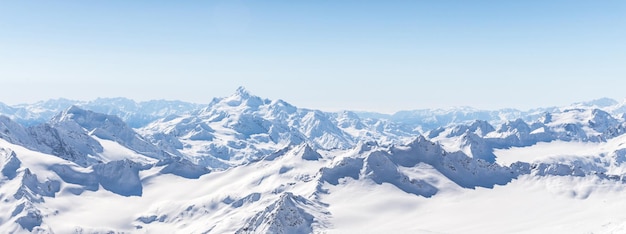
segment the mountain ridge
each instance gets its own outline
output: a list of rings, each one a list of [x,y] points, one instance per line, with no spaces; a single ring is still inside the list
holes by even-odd
[[[400,207],[422,206],[463,195],[496,193],[509,189],[521,189],[529,183],[546,187],[564,199],[594,200],[601,193],[616,194],[626,189],[626,120],[616,112],[621,104],[607,99],[558,108],[511,115],[499,115],[490,120],[470,119],[483,114],[467,108],[451,111],[406,113],[413,119],[402,121],[368,118],[349,111],[332,113],[297,107],[281,100],[263,99],[241,88],[228,97],[214,98],[210,104],[190,111],[180,107],[181,113],[147,110],[154,120],[140,128],[131,127],[123,117],[90,110],[73,104],[41,123],[21,124],[8,117],[0,116],[0,197],[0,209],[13,211],[0,216],[0,230],[8,232],[82,232],[105,233],[113,232],[248,233],[293,233],[363,231],[362,227],[350,226],[352,222],[378,231],[389,222],[375,212],[395,212],[391,217],[400,218],[406,212],[423,212],[419,209],[408,211]],[[101,99],[120,109],[140,110],[134,104],[124,99]],[[396,223],[405,230],[455,231],[449,226],[406,226]],[[486,227],[478,225],[467,232],[482,232]],[[350,207],[351,200],[362,201],[362,207]],[[525,190],[543,196],[545,189]],[[618,195],[606,199],[619,203]],[[353,209],[372,215],[349,213]],[[51,102],[41,106],[61,106]],[[561,210],[564,206],[558,203],[553,206]],[[585,221],[591,225],[598,226],[597,222]],[[370,226],[377,221],[380,227]],[[121,112],[133,116],[132,111]],[[355,197],[353,192],[366,198]]]
[[[52,99],[30,103],[7,105],[0,101],[0,115],[4,115],[19,123],[27,126],[45,122],[58,113],[74,105],[89,110],[106,114],[117,115],[134,128],[145,127],[149,122],[172,115],[189,114],[200,111],[221,98],[213,98],[209,103],[204,104],[174,100],[157,99],[137,102],[132,99],[121,97],[113,97],[111,98],[99,98],[89,101],[81,101],[62,98]],[[408,122],[421,120],[412,124],[420,124],[426,131],[438,127],[442,127],[450,124],[465,123],[472,120],[480,120],[501,123],[509,119],[531,116],[535,118],[544,112],[551,112],[561,109],[569,109],[578,107],[602,109],[614,115],[626,114],[626,101],[621,102],[614,99],[604,97],[588,101],[576,102],[566,106],[558,107],[554,106],[550,107],[533,108],[528,110],[524,110],[512,108],[492,109],[479,109],[468,106],[459,107],[401,110],[388,114],[366,111],[358,111],[344,110],[355,114],[364,119],[382,119],[397,122]],[[240,94],[246,97],[257,97],[241,85],[235,90],[235,94]],[[329,112],[324,111],[324,113],[340,113],[345,111]],[[275,101],[291,105],[279,99]],[[528,121],[533,119],[524,119]]]

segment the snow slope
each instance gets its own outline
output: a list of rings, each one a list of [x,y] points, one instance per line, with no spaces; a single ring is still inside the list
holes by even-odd
[[[64,107],[44,122],[24,124],[0,115],[0,211],[0,232],[7,233],[382,233],[620,233],[626,231],[626,217],[621,210],[626,204],[626,129],[625,120],[618,113],[622,103],[605,99],[565,107],[526,112],[505,111],[484,113],[465,107],[454,112],[442,111],[407,113],[395,120],[383,115],[368,119],[349,111],[330,113],[296,107],[281,100],[270,100],[255,96],[241,87],[232,96],[214,99],[210,104],[198,108],[179,103],[177,107],[166,108],[157,103],[145,110],[125,99],[99,99],[105,114],[71,105]],[[73,102],[63,99],[39,104],[38,108],[0,106],[0,111],[15,113],[41,113]],[[135,118],[112,115],[138,112],[151,122],[134,129],[126,120]]]
[[[4,141],[0,142],[3,148],[15,148],[14,157],[22,161],[17,169],[14,163],[5,163],[12,153],[5,151],[3,164],[10,176],[4,176],[0,191],[3,197],[12,197],[2,205],[9,210],[20,210],[20,203],[30,212],[4,215],[2,229],[23,232],[29,228],[44,232],[66,233],[81,232],[95,233],[120,232],[143,233],[161,232],[184,233],[306,233],[324,231],[335,233],[356,232],[377,233],[382,231],[429,233],[534,233],[541,232],[564,233],[583,233],[619,229],[626,220],[626,215],[618,215],[624,200],[624,182],[592,176],[583,177],[527,174],[502,182],[497,178],[496,184],[477,182],[477,187],[470,188],[461,179],[475,172],[494,170],[494,165],[468,166],[464,162],[476,163],[475,160],[432,161],[428,158],[445,158],[435,144],[419,138],[414,143],[383,154],[387,146],[363,145],[352,150],[336,152],[307,152],[321,157],[307,155],[306,145],[294,147],[276,156],[223,171],[209,173],[194,179],[162,173],[163,165],[137,169],[115,166],[113,171],[104,170],[96,176],[108,180],[112,174],[128,173],[110,189],[102,180],[96,189],[86,189],[76,192],[85,186],[69,180],[50,168],[57,165],[86,174],[93,173],[100,169],[82,167],[54,156],[38,153]],[[124,185],[132,184],[134,174],[140,183],[142,194],[124,194]],[[36,224],[15,222],[18,218],[33,216]],[[22,183],[26,196],[15,196],[20,190],[18,181]],[[477,175],[476,181],[489,181],[488,177]],[[410,165],[412,158],[424,161]],[[456,178],[453,173],[470,173]],[[356,162],[361,167],[351,167],[352,162]],[[450,170],[450,165],[457,167],[456,171]],[[380,157],[386,157],[389,161],[381,161]]]

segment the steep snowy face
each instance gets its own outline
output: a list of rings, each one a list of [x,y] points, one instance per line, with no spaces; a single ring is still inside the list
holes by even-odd
[[[444,137],[457,137],[468,133],[472,133],[480,136],[484,136],[491,132],[495,132],[495,129],[489,122],[481,120],[476,120],[466,125],[464,124],[457,125],[453,125],[449,127],[445,128],[446,127],[440,127],[436,129],[429,131],[428,134],[429,138]]]
[[[619,126],[618,120],[606,112],[598,109],[595,109],[591,110],[591,118],[586,122],[588,123],[590,128],[594,129],[596,132],[601,133],[605,133],[611,129],[613,129],[617,127],[615,126]]]
[[[0,116],[0,138],[7,140],[9,142],[17,144],[29,145],[33,144],[29,137],[28,131],[21,125],[15,122],[9,118],[5,116]]]
[[[45,213],[49,212],[44,205],[45,200],[44,197],[51,198],[60,190],[60,182],[58,181],[47,179],[43,182],[40,182],[36,175],[32,173],[30,169],[23,167],[15,152],[9,149],[0,148],[0,197],[3,201],[0,205],[0,209],[6,211],[0,214],[0,230],[11,233],[21,232],[27,230],[30,232],[51,232],[44,227],[41,227]]]
[[[100,142],[93,138],[80,126],[74,122],[64,122],[53,125],[49,124],[44,124],[33,126],[28,128],[31,138],[38,144],[30,145],[22,145],[28,148],[45,153],[51,154],[76,163],[82,166],[87,166],[103,162],[102,159],[97,157],[104,149]]]
[[[413,127],[383,119],[361,118],[356,113],[349,111],[343,111],[338,113],[327,113],[332,121],[343,131],[351,135],[354,139],[354,141],[377,141],[389,144],[403,142],[419,134],[419,130]]]
[[[513,121],[508,121],[505,123],[501,125],[497,132],[502,133],[506,132],[514,134],[528,134],[532,131],[531,130],[529,126],[524,120],[520,119],[517,119]]]
[[[267,104],[268,100],[266,99],[264,100],[257,96],[252,95],[243,87],[238,87],[235,93],[229,97],[223,98],[218,101],[218,105],[234,107],[244,107],[244,109],[252,110],[256,110],[260,105]]]
[[[21,167],[21,162],[13,151],[9,149],[0,148],[0,173],[5,177],[8,179],[12,179],[16,177],[17,171],[17,169]]]
[[[73,162],[84,167],[106,162],[130,158],[142,163],[146,163],[169,158],[170,154],[151,144],[129,127],[119,117],[101,114],[85,110],[73,106],[58,114],[49,122],[25,128],[5,117],[0,117],[0,138],[14,144],[22,146],[31,150],[53,155]]]
[[[460,136],[460,145],[459,143],[460,148],[465,154],[474,158],[481,159],[491,163],[495,162],[496,157],[493,153],[493,147],[489,140],[486,140],[482,137],[474,133],[468,132]]]
[[[556,134],[558,139],[565,140],[599,141],[604,141],[609,138],[612,138],[623,133],[624,131],[624,126],[615,118],[610,114],[604,111],[597,109],[566,109],[559,113],[553,113],[550,122],[545,124]]]
[[[106,140],[115,142],[129,149],[146,156],[157,159],[165,159],[170,157],[171,155],[160,149],[146,140],[126,124],[123,120],[116,116],[103,114],[81,109],[74,105],[56,116],[49,123],[56,128],[65,129],[71,128],[81,133],[80,129],[90,136],[82,142],[92,141]],[[91,142],[95,145],[98,145],[98,142]],[[90,137],[95,136],[97,139]]]
[[[297,233],[314,233],[323,230],[329,226],[319,220],[325,216],[329,216],[331,214],[324,210],[323,206],[307,199],[301,196],[295,195],[290,192],[285,192],[274,202],[248,220],[243,227],[239,229],[236,233],[274,233],[278,234]]]
[[[27,230],[30,232],[40,232],[45,233],[51,231],[42,226],[43,219],[46,212],[43,203],[45,202],[44,197],[53,197],[55,193],[59,191],[59,183],[55,181],[54,182],[48,181],[44,183],[39,183],[36,175],[32,174],[27,168],[19,173],[18,178],[7,182],[2,186],[5,188],[18,188],[6,194],[0,195],[11,195],[4,199],[4,204],[0,205],[6,211],[2,218],[3,222],[0,225],[0,230],[3,230],[15,233]]]
[[[101,161],[88,155],[95,155],[103,151],[102,146],[95,140],[88,136],[82,128],[75,123],[64,124],[61,126],[53,126],[49,124],[42,124],[25,128],[5,117],[0,117],[0,138],[1,138],[11,143],[23,146],[32,150],[56,155],[57,156],[77,163],[80,165],[87,166]]]
[[[339,113],[337,113],[336,119],[339,127],[344,129],[351,128],[355,130],[360,130],[366,128],[366,126],[362,123],[360,118],[359,117],[356,113],[349,111],[343,111]]]
[[[486,121],[480,120],[476,120],[469,126],[467,131],[474,133],[480,136],[484,136],[491,132],[495,131],[495,128],[490,124]]]
[[[196,179],[203,175],[208,174],[211,170],[203,166],[198,165],[191,162],[185,159],[181,158],[170,158],[172,159],[163,160],[159,162],[156,166],[166,165],[160,170],[160,173],[165,174],[173,174],[182,177],[190,179]]]
[[[407,193],[425,197],[431,197],[439,192],[441,181],[448,181],[461,188],[490,187],[506,184],[519,174],[507,167],[503,167],[478,158],[471,158],[461,152],[448,153],[438,144],[420,136],[407,145],[393,145],[384,147],[373,144],[363,144],[360,150],[352,152],[341,158],[331,165],[320,170],[320,188],[321,192],[328,191],[324,187],[326,183],[333,186],[346,182],[348,177],[354,180],[370,180],[377,184],[390,184]]]
[[[484,121],[476,121],[470,124],[454,125],[433,130],[428,133],[429,138],[441,144],[448,150],[461,150],[469,156],[482,159],[494,163],[496,156],[492,153],[496,149],[506,149],[512,147],[518,147],[531,146],[541,142],[564,141],[603,142],[620,135],[626,132],[624,124],[607,112],[597,109],[565,109],[554,112],[541,114],[535,122],[529,123],[521,119],[505,122],[496,130]]]

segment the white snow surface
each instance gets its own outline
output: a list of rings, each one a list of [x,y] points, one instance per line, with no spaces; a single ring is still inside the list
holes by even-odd
[[[43,196],[44,202],[31,205],[40,212],[44,224],[35,229],[41,232],[70,233],[80,232],[95,233],[119,232],[136,233],[308,233],[312,232],[351,233],[407,232],[414,233],[614,233],[623,229],[626,218],[621,209],[626,203],[625,186],[622,182],[606,180],[594,177],[544,176],[523,175],[507,184],[488,188],[467,189],[460,186],[429,164],[421,163],[413,167],[398,166],[398,170],[412,179],[424,180],[435,185],[439,192],[430,198],[408,193],[389,183],[378,184],[366,177],[365,171],[358,172],[361,178],[342,177],[335,186],[320,180],[320,168],[336,166],[341,159],[363,157],[377,148],[347,151],[327,151],[319,153],[324,157],[317,160],[304,160],[301,147],[296,147],[281,155],[223,171],[209,173],[197,179],[189,179],[169,174],[159,174],[160,167],[139,171],[143,192],[141,196],[122,196],[103,189],[76,194],[70,191],[77,185],[62,182],[59,191],[52,197]],[[50,165],[66,165],[84,172],[90,171],[54,156],[38,153],[0,140],[0,147],[13,150],[22,164],[18,172],[27,168],[37,175],[39,184],[51,180],[62,181],[57,174],[49,170]],[[14,180],[5,179],[0,187],[0,194],[10,202],[2,202],[3,210],[14,210],[13,206],[21,201],[11,198]],[[11,212],[2,213],[0,229],[27,232],[11,221]]]
[[[448,110],[404,112],[382,118],[366,118],[349,111],[329,113],[295,107],[281,100],[269,100],[254,96],[241,87],[232,96],[214,99],[209,105],[192,106],[177,102],[148,102],[139,104],[125,99],[103,99],[87,104],[102,103],[103,114],[69,105],[73,102],[65,99],[17,107],[0,106],[0,111],[15,111],[14,115],[36,119],[56,108],[66,108],[46,123],[25,125],[0,116],[0,211],[0,233],[558,233],[624,233],[626,229],[626,159],[626,123],[619,114],[625,103],[605,99],[559,108],[547,108],[523,112],[512,110],[488,112],[467,108]]]

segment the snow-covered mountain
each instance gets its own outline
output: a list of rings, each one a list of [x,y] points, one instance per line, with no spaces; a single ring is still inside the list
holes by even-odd
[[[606,98],[564,107],[519,111],[515,110],[483,111],[467,108],[400,112],[393,115],[344,111],[331,113],[297,107],[282,100],[263,99],[240,87],[233,95],[214,99],[206,105],[169,101],[134,102],[127,99],[102,99],[82,103],[63,99],[18,106],[0,106],[0,158],[0,211],[0,233],[374,233],[387,232],[432,233],[619,233],[626,230],[626,217],[620,209],[626,204],[626,121],[623,117],[624,104]]]
[[[349,149],[361,140],[397,141],[413,133],[405,132],[388,121],[380,120],[362,120],[353,112],[327,113],[321,111],[298,108],[282,100],[268,100],[252,95],[243,88],[239,88],[233,95],[223,98],[216,98],[206,107],[190,114],[178,116],[172,116],[158,120],[138,130],[156,145],[167,149],[171,152],[179,152],[188,159],[201,165],[217,168],[243,164],[252,161],[258,160],[264,156],[291,145],[305,143],[316,149],[328,150],[339,149]]]

